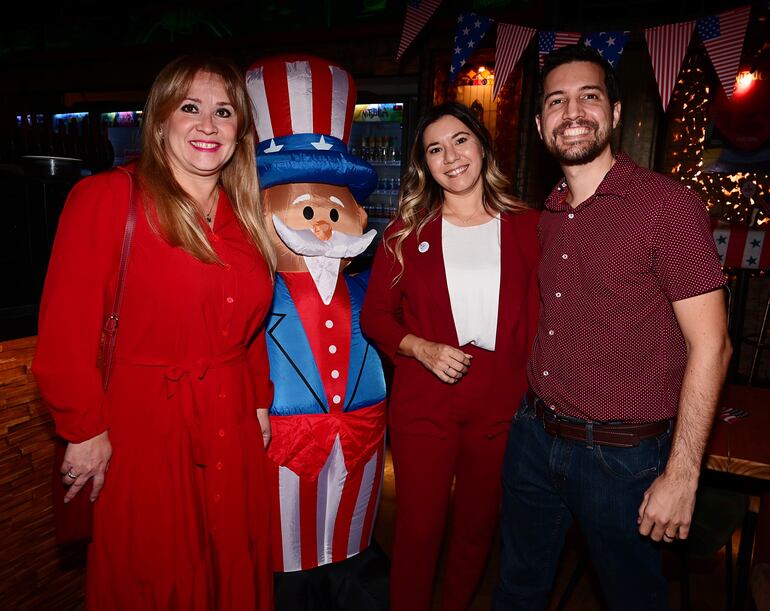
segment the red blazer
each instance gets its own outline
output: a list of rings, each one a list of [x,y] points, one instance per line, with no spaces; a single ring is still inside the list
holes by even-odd
[[[537,274],[539,247],[537,236],[538,212],[530,210],[522,214],[502,214],[501,219],[501,280],[495,353],[471,366],[473,372],[454,385],[445,384],[413,358],[396,354],[398,346],[405,335],[411,333],[425,339],[458,347],[458,342],[450,302],[443,259],[441,215],[425,225],[418,239],[414,232],[403,244],[404,273],[394,287],[393,282],[400,268],[395,258],[380,245],[374,262],[360,321],[363,330],[394,363],[395,372],[389,405],[389,421],[392,431],[445,437],[452,398],[461,385],[471,384],[479,406],[477,424],[485,428],[489,436],[507,431],[512,417],[527,386],[526,362],[535,335],[539,305]],[[482,361],[488,370],[478,376],[474,370]],[[386,238],[394,232],[391,227],[385,234]]]

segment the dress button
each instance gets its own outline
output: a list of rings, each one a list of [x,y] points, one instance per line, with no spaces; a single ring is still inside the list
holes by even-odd
[[[221,335],[225,337],[227,337],[229,334],[229,330],[225,329],[224,328],[221,332]]]
[[[567,258],[568,260],[568,255],[566,254],[562,254],[562,259],[566,260]]]
[[[234,298],[232,297],[227,297],[226,300],[227,303],[230,304],[234,303]],[[566,259],[566,256],[565,257]]]
[[[547,377],[549,374],[550,373],[546,370],[547,371],[543,371],[543,376]]]
[[[330,345],[328,349],[329,351],[329,353],[334,354],[337,352],[337,347],[334,345]]]
[[[223,392],[221,392],[218,394],[218,398],[221,399],[225,399],[227,395]]]
[[[326,320],[325,323],[326,328],[332,329],[334,323],[333,322],[332,320]]]
[[[334,404],[339,404],[341,401],[341,397],[338,395],[334,395],[332,400]]]
[[[218,503],[221,499],[221,494],[217,493],[213,495],[213,500]]]
[[[568,216],[569,219],[573,219],[574,217],[574,213],[569,213]]]
[[[331,371],[331,376],[334,380],[335,379],[339,378],[339,371],[335,369]]]
[[[231,265],[226,263],[225,265],[224,263],[224,267],[226,270],[230,270],[231,269]]]
[[[218,461],[216,465],[217,470],[222,470],[224,466],[222,461]]]
[[[555,294],[556,298],[560,298],[562,295],[562,293],[560,292],[556,292]]]
[[[555,332],[553,331],[555,330],[549,330],[548,333],[549,336],[553,336]]]
[[[226,434],[224,429],[220,428],[218,432],[219,437],[221,438],[225,437],[225,433]]]

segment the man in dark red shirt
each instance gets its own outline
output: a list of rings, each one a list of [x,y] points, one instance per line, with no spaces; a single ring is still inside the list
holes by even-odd
[[[576,45],[555,51],[546,59],[541,78],[541,111],[536,124],[547,149],[559,160],[565,176],[548,198],[539,225],[542,254],[539,276],[541,292],[540,322],[528,370],[531,389],[512,423],[503,475],[505,487],[501,581],[495,594],[494,609],[544,610],[568,527],[575,518],[584,533],[610,609],[650,611],[667,608],[667,585],[660,568],[660,543],[688,537],[702,457],[731,352],[722,290],[724,282],[704,203],[680,183],[640,167],[624,154],[613,155],[609,140],[620,119],[621,107],[613,69],[592,48]]]

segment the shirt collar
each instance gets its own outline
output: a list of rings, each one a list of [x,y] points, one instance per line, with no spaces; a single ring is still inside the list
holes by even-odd
[[[631,183],[636,165],[626,153],[618,153],[615,158],[615,162],[595,191],[596,196],[614,195],[625,198]],[[552,211],[563,211],[571,207],[565,200],[569,190],[566,179],[562,177],[549,195],[545,202],[545,207]],[[595,198],[590,198],[585,202],[581,203],[579,207],[586,205]]]

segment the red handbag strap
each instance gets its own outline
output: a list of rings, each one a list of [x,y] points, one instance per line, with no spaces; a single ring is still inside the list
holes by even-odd
[[[107,390],[115,346],[120,312],[124,291],[127,268],[132,245],[134,232],[137,218],[139,190],[136,185],[136,181],[132,172],[121,167],[119,169],[127,175],[129,182],[129,207],[123,237],[117,284],[112,306],[110,313],[106,316],[103,329],[104,339],[102,365],[102,381],[104,390]]]

